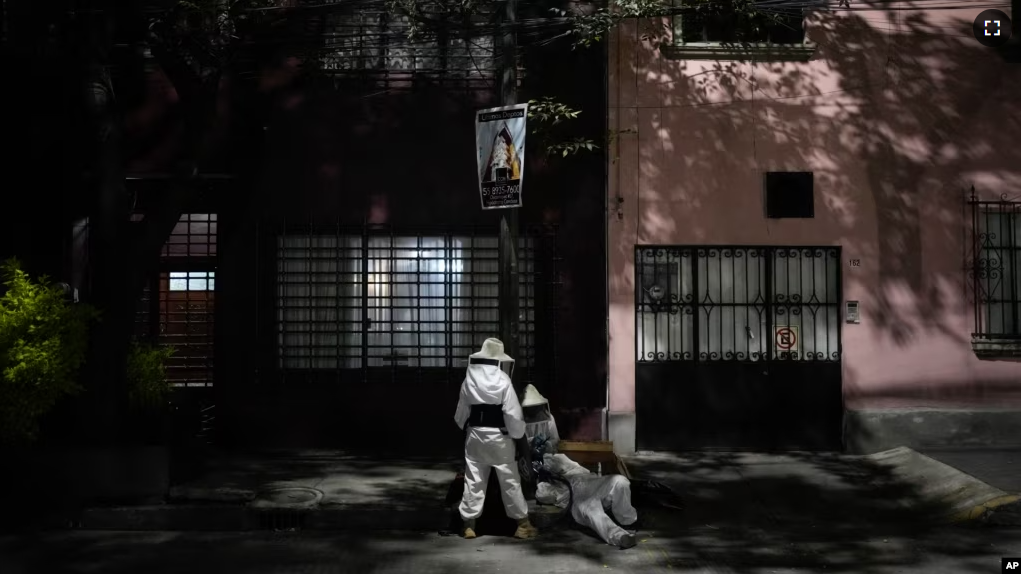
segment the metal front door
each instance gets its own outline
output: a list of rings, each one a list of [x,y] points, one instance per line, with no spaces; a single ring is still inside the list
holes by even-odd
[[[673,450],[708,448],[757,449],[828,449],[840,446],[842,416],[839,307],[841,302],[840,247],[697,246],[637,246],[636,251],[636,441],[638,449]]]
[[[443,416],[454,408],[470,354],[476,352],[486,338],[499,334],[499,294],[498,239],[491,230],[446,228],[410,233],[375,227],[288,226],[270,238],[275,255],[272,337],[276,353],[267,369],[277,372],[268,387],[265,427],[293,444],[412,450],[457,444],[460,431]],[[556,308],[555,229],[546,234],[535,233],[522,240],[520,303],[521,346],[514,376],[525,382],[551,382],[555,367]],[[351,431],[379,428],[380,412],[375,406],[386,406],[386,433],[366,434]]]

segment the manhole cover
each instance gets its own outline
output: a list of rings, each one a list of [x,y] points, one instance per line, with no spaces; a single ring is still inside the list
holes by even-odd
[[[296,487],[297,488],[282,488],[266,490],[258,493],[251,506],[256,508],[271,509],[312,509],[317,507],[322,499],[323,493],[317,489]]]

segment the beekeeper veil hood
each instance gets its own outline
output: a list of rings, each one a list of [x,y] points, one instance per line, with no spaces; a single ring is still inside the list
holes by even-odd
[[[498,366],[505,371],[508,375],[512,376],[515,360],[510,356],[505,353],[503,341],[495,338],[487,338],[478,352],[474,353],[469,356],[469,364],[476,364],[480,363]]]
[[[524,393],[524,397],[521,403],[522,407],[534,407],[542,405],[548,405],[548,400],[531,384],[526,386]]]
[[[549,402],[538,390],[534,385],[528,384],[525,388],[521,403],[526,424],[526,434],[531,444],[537,437],[541,437],[546,441],[545,451],[556,453],[560,439],[555,420],[550,409]]]

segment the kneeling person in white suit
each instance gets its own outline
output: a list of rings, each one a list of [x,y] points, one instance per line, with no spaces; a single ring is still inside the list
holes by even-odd
[[[464,429],[466,425],[464,490],[459,512],[464,523],[464,538],[476,538],[475,521],[482,513],[490,471],[496,471],[507,516],[518,521],[518,526],[514,536],[521,539],[533,538],[537,532],[528,519],[528,507],[523,495],[516,460],[515,440],[524,436],[525,428],[521,406],[512,385],[510,376],[501,369],[502,364],[513,366],[514,360],[504,352],[503,342],[490,338],[485,341],[480,352],[471,355],[454,417],[458,427]]]

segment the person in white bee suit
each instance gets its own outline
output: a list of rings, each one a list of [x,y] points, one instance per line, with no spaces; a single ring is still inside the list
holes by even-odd
[[[517,462],[515,441],[524,437],[525,427],[521,406],[506,369],[512,373],[514,359],[504,353],[503,342],[491,337],[485,341],[480,351],[471,355],[454,417],[458,427],[466,430],[464,488],[461,502],[458,509],[464,524],[463,534],[466,539],[476,538],[475,521],[482,514],[490,472],[495,470],[507,516],[518,523],[514,536],[520,539],[530,539],[538,533],[529,521],[527,504],[523,495]]]
[[[544,441],[544,452],[555,452],[558,448],[560,440],[559,433],[547,399],[533,385],[529,384],[525,388],[521,403],[526,424],[525,434],[531,447],[537,437]]]
[[[537,437],[544,439],[542,463],[546,470],[568,482],[571,488],[560,482],[540,481],[536,487],[536,501],[564,508],[570,506],[572,518],[579,524],[595,531],[607,543],[625,549],[636,546],[636,537],[633,533],[619,526],[606,511],[610,510],[621,525],[634,525],[638,518],[637,512],[631,503],[630,481],[622,475],[595,475],[563,454],[556,453],[560,438],[548,401],[534,386],[528,385],[522,403],[527,424],[526,435],[531,445]]]
[[[597,475],[562,454],[548,454],[543,455],[543,464],[550,472],[563,478],[570,483],[571,491],[561,484],[539,483],[535,499],[544,504],[551,504],[563,508],[570,505],[572,518],[580,525],[590,528],[607,543],[625,549],[636,546],[637,540],[635,534],[618,525],[633,526],[638,518],[636,509],[632,506],[630,481],[622,475]],[[606,511],[611,511],[617,523]]]

